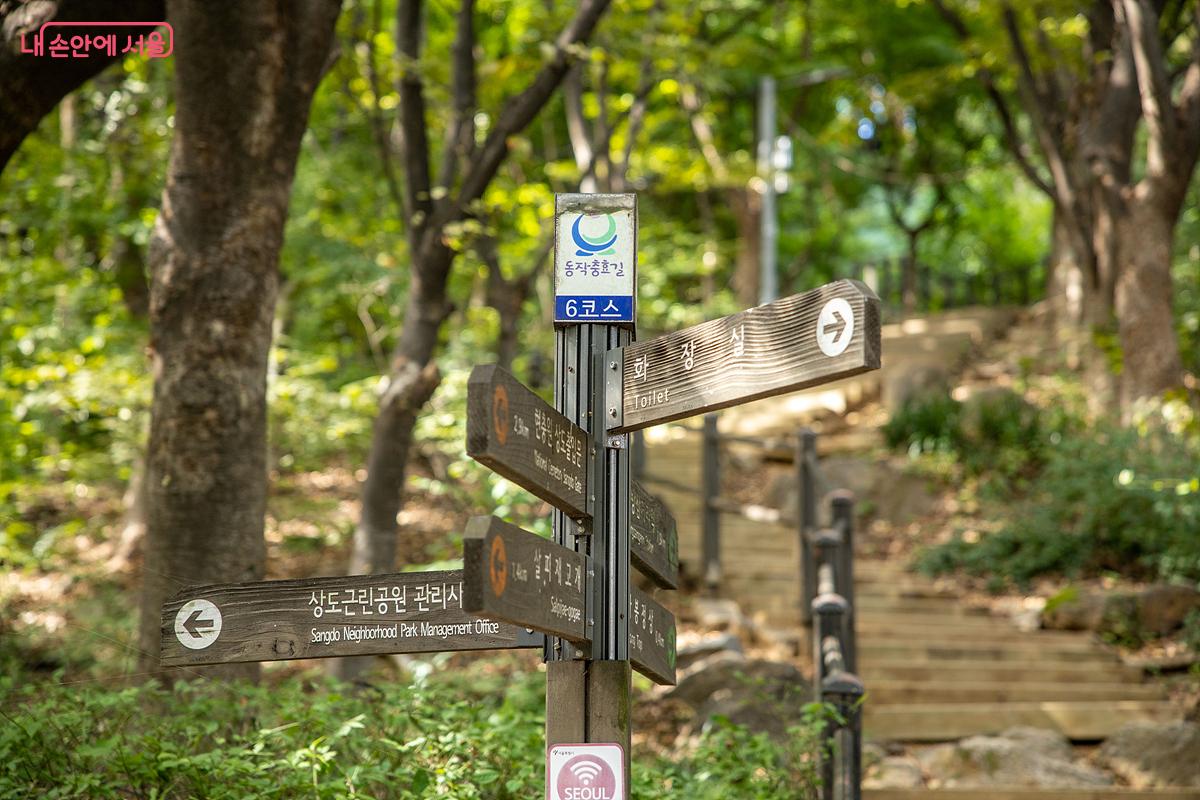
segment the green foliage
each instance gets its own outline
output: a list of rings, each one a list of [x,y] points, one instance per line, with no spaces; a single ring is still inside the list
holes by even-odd
[[[285,680],[269,687],[209,682],[179,684],[170,690],[151,685],[114,690],[93,686],[20,687],[7,679],[0,681],[0,704],[6,724],[0,727],[0,798],[204,798],[214,800],[255,797],[514,799],[540,796],[544,790],[543,677],[534,673],[515,678],[483,670],[439,673],[417,685],[382,684],[368,692],[345,694],[342,686]],[[816,724],[810,719],[798,727],[788,748],[721,721],[703,734],[695,751],[680,758],[637,757],[632,778],[638,798],[743,798],[757,800],[810,796],[815,782],[813,761]]]
[[[943,390],[930,390],[913,395],[882,428],[888,446],[905,450],[914,457],[924,453],[952,453],[972,475],[994,470],[1004,477],[1017,476],[1039,463],[1047,446],[1059,433],[1047,430],[1049,424],[1038,410],[1013,390],[997,389],[977,393],[963,403],[955,400]],[[1054,425],[1061,428],[1066,422],[1056,418]]]
[[[1101,423],[1086,432],[1062,436],[1055,445],[1043,449],[1045,461],[1028,492],[1017,493],[1012,519],[1001,530],[970,542],[960,537],[920,554],[917,565],[931,574],[959,569],[1025,585],[1036,576],[1047,574],[1081,577],[1114,572],[1138,578],[1200,582],[1200,478],[1195,474],[1200,452],[1195,443],[1157,427],[1140,431]]]
[[[883,427],[884,438],[889,447],[903,449],[913,456],[923,453],[953,452],[958,450],[960,443],[960,424],[962,405],[943,390],[915,394],[906,400],[899,411],[891,417]]]

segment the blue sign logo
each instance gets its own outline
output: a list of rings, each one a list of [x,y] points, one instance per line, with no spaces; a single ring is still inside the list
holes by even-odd
[[[612,214],[605,214],[608,223],[607,228],[603,234],[593,237],[583,233],[580,227],[584,217],[581,213],[576,219],[571,230],[573,240],[577,248],[576,255],[581,256],[612,255],[616,253],[613,248],[617,240],[616,227],[616,222]]]

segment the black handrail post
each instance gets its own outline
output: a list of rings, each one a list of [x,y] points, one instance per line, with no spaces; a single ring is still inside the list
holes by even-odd
[[[800,550],[800,574],[802,598],[800,602],[801,620],[805,627],[812,624],[812,602],[817,593],[816,565],[809,537],[816,527],[816,479],[812,467],[816,454],[816,433],[806,427],[799,432],[795,458],[799,494],[797,519]]]
[[[715,594],[721,580],[719,514],[714,502],[720,493],[719,450],[719,437],[717,427],[718,418],[716,414],[706,414],[703,423],[703,534],[702,547],[703,575],[705,584],[710,594]]]
[[[833,526],[841,535],[841,545],[839,549],[838,591],[847,600],[846,637],[843,643],[847,671],[857,674],[855,594],[854,581],[854,532],[853,528],[854,496],[851,491],[842,489],[834,492],[831,498],[832,522]]]

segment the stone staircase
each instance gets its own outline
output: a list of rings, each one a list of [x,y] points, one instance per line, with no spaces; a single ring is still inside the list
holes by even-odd
[[[1165,688],[1146,682],[1142,669],[1124,664],[1115,652],[1086,633],[1019,631],[1009,619],[992,616],[987,609],[970,607],[927,581],[883,561],[859,561],[855,564],[861,673],[868,690],[865,729],[868,739],[910,742],[946,741],[977,734],[998,733],[1017,725],[1053,729],[1075,741],[1092,741],[1106,738],[1126,723],[1137,720],[1170,721],[1181,718],[1179,709],[1167,702]]]
[[[1080,743],[1103,739],[1128,722],[1139,720],[1170,721],[1181,718],[1181,710],[1168,703],[1164,687],[1148,681],[1142,669],[1124,664],[1115,652],[1086,633],[1022,632],[1009,620],[967,603],[944,586],[905,571],[901,564],[865,559],[856,561],[856,607],[858,618],[859,670],[867,688],[865,731],[867,740],[915,744],[947,741],[1024,726],[1053,729]],[[910,368],[937,364],[942,369],[962,364],[970,352],[1013,321],[1009,314],[988,311],[975,318],[966,313],[938,321],[917,321],[885,327],[884,369],[811,392],[761,402],[724,412],[721,431],[749,435],[789,434],[816,414],[845,411],[903,385]],[[798,635],[800,598],[798,536],[793,526],[753,521],[733,514],[721,514],[721,592],[771,628]],[[647,432],[646,486],[665,500],[678,520],[681,567],[695,578],[699,573],[702,517],[698,493],[686,487],[701,487],[701,441],[697,431],[667,426]],[[1053,798],[1200,797],[1199,790],[1139,791],[1120,789],[1040,790],[879,789],[865,792],[871,800]],[[762,504],[769,505],[764,485]]]

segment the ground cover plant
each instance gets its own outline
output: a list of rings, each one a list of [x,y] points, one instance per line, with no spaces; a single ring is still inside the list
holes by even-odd
[[[1143,415],[1138,424],[1123,427],[1108,419],[1091,420],[1087,427],[1055,405],[1040,408],[1013,392],[990,392],[981,401],[961,403],[945,395],[925,395],[909,403],[888,424],[884,433],[891,446],[904,448],[918,458],[924,453],[950,454],[959,466],[958,480],[984,498],[986,510],[1001,522],[997,530],[983,535],[958,536],[919,552],[915,563],[923,572],[937,574],[958,571],[991,578],[993,587],[1026,586],[1039,575],[1082,579],[1111,573],[1133,579],[1200,584],[1200,448],[1186,404],[1167,404]]]
[[[260,686],[203,681],[166,687],[153,683],[116,689],[95,684],[19,685],[10,678],[0,680],[0,798],[202,798],[210,800],[257,798],[455,798],[459,800],[501,800],[541,796],[544,783],[544,677],[536,672],[512,676],[480,662],[468,670],[448,670],[414,683],[384,683],[353,691],[346,684],[289,677]],[[813,797],[816,718],[797,709],[797,724],[786,747],[719,718],[682,753],[654,755],[634,747],[633,782],[638,798],[742,798],[756,800]]]

